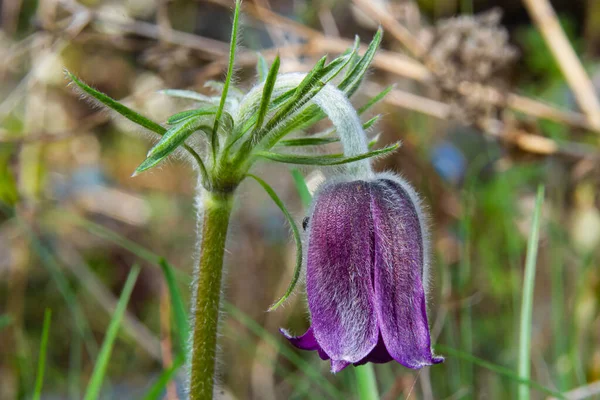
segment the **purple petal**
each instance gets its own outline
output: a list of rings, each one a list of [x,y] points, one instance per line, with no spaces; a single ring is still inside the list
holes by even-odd
[[[355,366],[366,364],[367,362],[378,363],[385,363],[389,362],[393,360],[392,356],[390,355],[385,346],[385,345],[382,337],[380,333],[377,345],[373,349],[367,356],[358,362],[353,365],[357,365]]]
[[[331,360],[331,372],[333,373],[337,373],[341,371],[351,364],[350,362],[344,361],[335,360]]]
[[[377,181],[372,188],[372,205],[375,240],[375,271],[374,276],[377,314],[379,326],[386,349],[396,361],[409,368],[418,369],[424,366],[442,362],[443,358],[433,356],[431,346],[422,278],[424,268],[425,244],[418,211],[415,203],[405,188],[398,182],[386,179]]]
[[[317,342],[314,336],[312,327],[311,326],[303,336],[294,337],[290,333],[284,329],[280,328],[280,332],[288,339],[291,344],[300,349],[305,350],[314,351],[316,350],[322,360],[328,360],[329,356],[324,352]]]
[[[307,256],[307,287],[308,303],[312,318],[312,326],[316,340],[327,354],[336,362],[331,364],[334,371],[344,367],[336,361],[357,362],[364,358],[376,345],[379,332],[374,307],[374,292],[372,279],[373,247],[373,223],[370,207],[370,185],[363,181],[354,181],[333,184],[326,187],[316,196],[313,210],[309,224],[309,238]]]

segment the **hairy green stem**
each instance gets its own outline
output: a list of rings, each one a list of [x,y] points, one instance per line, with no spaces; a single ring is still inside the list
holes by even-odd
[[[202,199],[203,215],[203,221],[201,237],[199,267],[196,271],[196,285],[195,300],[192,304],[193,326],[189,399],[194,400],[209,400],[213,398],[215,375],[215,365],[220,302],[224,252],[232,204],[233,193],[215,193],[205,192]]]

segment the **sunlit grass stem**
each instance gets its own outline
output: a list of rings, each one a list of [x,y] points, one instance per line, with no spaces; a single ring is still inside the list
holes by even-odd
[[[354,368],[356,381],[358,392],[358,398],[361,400],[378,400],[379,397],[376,378],[374,370],[372,364],[366,364]]]
[[[525,273],[521,313],[519,351],[518,373],[520,378],[530,380],[531,370],[531,338],[533,298],[535,279],[536,264],[538,249],[541,211],[544,197],[544,186],[539,186],[537,192],[536,202],[528,244],[525,268]],[[530,396],[530,390],[529,386],[523,384],[519,386],[518,397],[521,400],[529,400]]]
[[[51,319],[51,310],[47,308],[44,315],[44,322],[38,362],[38,370],[36,378],[33,400],[39,400],[41,397],[42,388],[44,380],[44,376],[46,367],[47,350]]]

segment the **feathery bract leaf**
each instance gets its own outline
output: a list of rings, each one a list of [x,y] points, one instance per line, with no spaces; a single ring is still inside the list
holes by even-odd
[[[266,60],[259,52],[257,55],[257,63],[256,68],[259,82],[265,82],[269,73],[270,69]]]
[[[302,265],[302,243],[299,230],[293,218],[281,200],[270,186],[262,179],[249,173],[247,176],[252,178],[258,182],[281,210],[289,224],[292,230],[296,246],[296,263],[292,280],[289,285],[284,295],[270,307],[268,311],[273,311],[289,298],[293,291],[299,279]]]
[[[65,72],[71,80],[82,90],[106,106],[122,115],[131,121],[160,135],[165,133],[166,129],[157,123],[152,121],[127,107],[103,93],[89,86],[68,71]]]
[[[346,157],[342,154],[332,154],[316,156],[310,155],[284,154],[264,151],[256,153],[256,156],[278,162],[294,164],[311,165],[319,165],[324,166],[345,164],[364,159],[380,156],[394,151],[399,148],[400,144],[395,144],[390,146],[355,156]]]

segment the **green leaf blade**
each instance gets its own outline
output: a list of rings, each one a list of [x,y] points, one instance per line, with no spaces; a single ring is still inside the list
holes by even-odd
[[[214,115],[216,112],[216,107],[206,107],[208,108],[203,108],[183,111],[173,115],[167,119],[167,123],[170,125],[174,125],[179,123],[187,119],[198,116],[209,115]]]
[[[255,132],[261,129],[265,118],[267,114],[272,94],[275,84],[280,65],[280,59],[277,55],[269,71],[264,85],[263,92],[259,109],[257,116],[257,121],[255,127]]]
[[[301,138],[284,139],[278,142],[278,145],[287,147],[308,146],[315,146],[329,144],[339,142],[341,139],[333,137],[332,138],[320,137],[303,137]]]
[[[562,393],[546,387],[535,381],[521,377],[511,369],[493,363],[457,349],[448,346],[446,345],[438,344],[434,346],[436,351],[442,352],[451,356],[471,363],[486,369],[511,380],[522,384],[559,399],[567,399]]]
[[[357,110],[358,115],[361,115],[372,107],[379,102],[386,96],[390,93],[390,91],[394,89],[396,85],[395,84],[387,87],[382,91],[375,96],[370,99],[370,100]]]
[[[106,95],[90,87],[68,71],[66,71],[67,76],[83,91],[109,108],[117,112],[131,121],[156,133],[162,136],[168,130],[155,122],[139,114],[113,99]],[[207,177],[206,169],[199,155],[190,147],[186,145],[184,147],[186,150],[194,159],[198,164],[203,180],[206,181]],[[133,175],[134,176],[141,172],[136,170]]]
[[[38,361],[38,369],[35,383],[35,387],[34,391],[33,400],[39,400],[41,396],[46,366],[47,351],[49,335],[51,320],[51,310],[47,308],[44,314],[44,319],[43,328],[40,347],[40,353]]]
[[[530,235],[529,234],[525,267],[525,275],[523,285],[523,294],[520,321],[519,358],[518,368],[519,376],[525,380],[530,380],[531,371],[531,337],[533,306],[533,295],[535,282],[536,264],[538,249],[541,214],[544,197],[544,185],[538,187]],[[529,386],[525,385],[519,385],[518,396],[519,400],[529,400],[530,396]]]
[[[258,182],[271,198],[275,204],[279,207],[289,224],[292,230],[296,246],[296,263],[292,279],[284,295],[269,308],[268,311],[273,311],[286,301],[293,292],[299,279],[302,266],[302,242],[299,230],[293,218],[281,200],[273,189],[262,179],[252,174],[246,175]]]
[[[126,311],[127,305],[140,271],[139,266],[134,266],[128,276],[108,328],[89,382],[84,399],[85,400],[97,400],[99,396],[101,388],[106,372],[114,343],[117,337],[121,322]]]
[[[364,123],[363,124],[362,126],[365,131],[369,129],[379,120],[381,116],[380,115],[376,115]]]
[[[347,54],[349,55],[342,56],[335,59],[323,68],[322,74],[322,82],[327,83],[334,79],[348,64],[351,58],[351,54]]]
[[[263,158],[273,161],[292,164],[307,165],[332,166],[345,164],[365,159],[384,155],[394,151],[399,148],[400,144],[395,144],[381,149],[375,150],[355,156],[345,157],[341,154],[332,154],[320,156],[289,154],[284,154],[264,151],[255,153],[257,156]]]
[[[378,49],[382,39],[383,32],[380,27],[374,36],[365,53],[339,85],[338,88],[344,92],[349,98],[353,95],[360,85]]]
[[[115,111],[136,124],[146,128],[162,136],[166,131],[166,129],[157,123],[141,115],[103,93],[89,86],[74,75],[68,71],[66,71],[68,78],[80,88],[84,92],[97,100],[109,108]]]
[[[213,99],[210,97],[197,92],[191,90],[173,89],[165,89],[157,92],[172,97],[187,99],[194,100],[199,102],[208,103],[212,103]]]
[[[164,390],[167,385],[173,378],[178,369],[184,364],[184,359],[181,357],[176,359],[172,365],[168,368],[162,371],[162,372],[156,380],[155,382],[146,393],[142,400],[160,400]]]
[[[310,207],[312,200],[312,196],[304,178],[301,172],[297,169],[292,169],[291,173],[293,178],[296,189],[297,190],[303,205],[306,210]]]
[[[169,292],[173,314],[178,335],[179,346],[185,357],[188,342],[189,332],[189,322],[187,312],[179,290],[177,286],[175,275],[173,271],[173,267],[163,258],[160,259],[159,264],[163,273]]]
[[[286,103],[269,121],[261,131],[256,134],[258,140],[262,139],[265,134],[270,131],[284,119],[288,116],[293,109],[300,108],[316,95],[323,85],[319,80],[327,57],[324,57],[319,60],[315,66],[304,78],[295,90],[293,95]]]
[[[259,82],[265,82],[269,73],[270,69],[266,60],[262,55],[263,54],[258,53],[257,56],[257,62],[256,69],[259,80]]]
[[[227,73],[223,88],[219,105],[215,116],[215,120],[211,138],[211,142],[213,161],[216,159],[218,148],[217,134],[220,121],[225,105],[229,88],[233,75],[233,71],[235,59],[235,53],[237,45],[238,35],[239,21],[241,2],[240,0],[236,0],[233,21],[232,28],[230,49]]]
[[[202,116],[207,114],[206,112],[204,113],[199,113],[194,117],[190,117],[186,119],[169,129],[157,144],[148,152],[146,160],[136,168],[134,175],[136,175],[152,168],[161,162],[186,141],[194,132],[202,127],[203,120]],[[210,129],[210,127],[206,124],[205,129]]]

